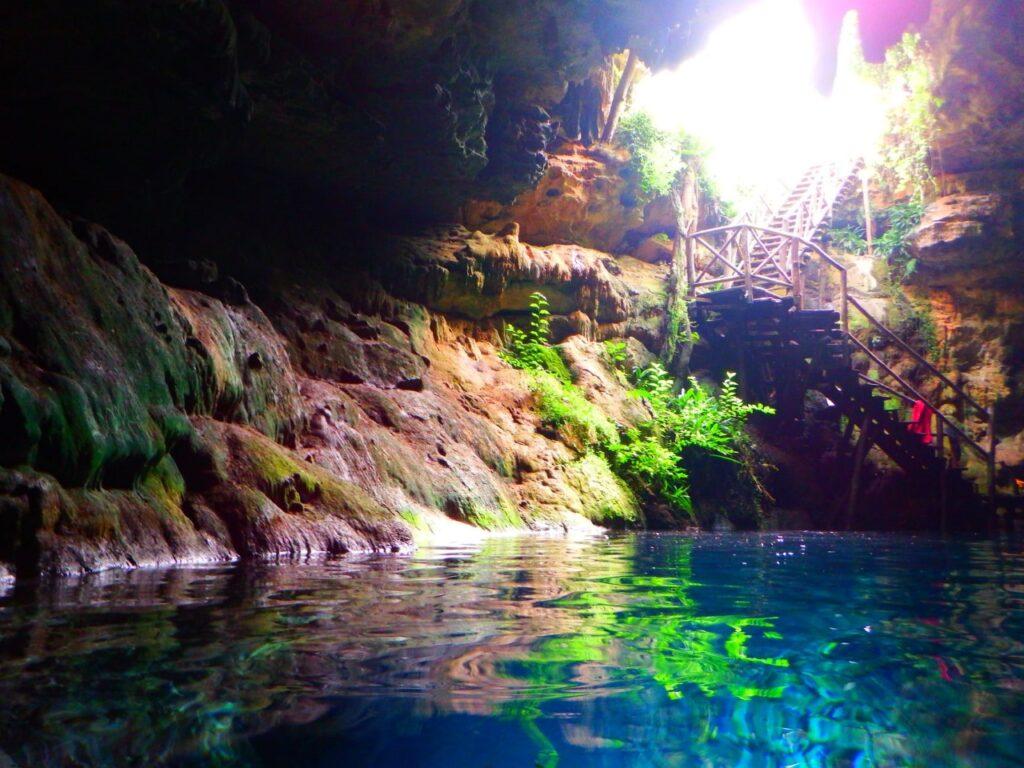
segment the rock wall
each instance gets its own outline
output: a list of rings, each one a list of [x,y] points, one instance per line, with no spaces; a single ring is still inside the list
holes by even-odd
[[[77,573],[104,568],[273,556],[408,548],[417,537],[476,536],[479,529],[567,529],[636,521],[637,502],[601,459],[540,423],[526,376],[497,357],[499,327],[526,315],[529,293],[538,289],[550,296],[567,359],[584,391],[625,425],[646,416],[600,356],[599,336],[633,333],[655,342],[660,319],[645,289],[662,280],[663,268],[638,262],[625,265],[605,254],[574,247],[537,248],[521,243],[514,231],[494,237],[456,227],[415,238],[383,238],[374,266],[357,280],[349,272],[317,283],[271,279],[263,311],[240,284],[221,278],[206,292],[163,285],[126,244],[100,226],[61,217],[37,191],[4,176],[0,181],[0,550],[4,573]]]
[[[1024,7],[1014,2],[951,2],[935,0],[923,35],[937,78],[936,94],[941,100],[932,163],[939,188],[913,238],[912,253],[918,264],[907,290],[931,309],[941,367],[983,404],[996,407],[997,453],[1001,483],[1024,475],[1024,151],[1024,105],[1019,97],[1024,83],[1024,54],[1019,43],[1024,24]],[[978,423],[969,423],[975,434],[982,434]]]

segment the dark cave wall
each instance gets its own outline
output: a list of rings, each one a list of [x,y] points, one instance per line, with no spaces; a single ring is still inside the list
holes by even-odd
[[[546,138],[547,111],[560,100],[567,80],[584,78],[606,55],[631,43],[644,47],[651,57],[676,58],[688,49],[696,4],[550,0],[486,2],[323,2],[124,0],[6,2],[0,12],[0,103],[19,119],[3,121],[0,168],[44,189],[57,203],[132,236],[175,216],[193,181],[202,187],[211,171],[244,184],[255,177],[265,184],[291,184],[314,190],[318,197],[371,210],[384,204],[395,218],[446,218],[486,169],[485,182],[513,191],[535,179]]]
[[[631,45],[651,67],[671,66],[695,48],[715,22],[745,1],[705,3],[691,0],[255,0],[15,0],[0,7],[0,103],[15,119],[0,124],[0,169],[41,188],[59,207],[107,224],[134,243],[164,239],[185,221],[182,206],[207,187],[221,185],[242,196],[258,185],[305,193],[320,204],[322,216],[377,217],[393,227],[454,218],[458,204],[468,196],[509,199],[543,175],[552,113],[570,82],[583,80],[611,54]],[[903,0],[885,11],[865,6],[876,49],[904,23],[921,0]],[[827,41],[839,33],[831,17],[854,2],[808,0],[808,6],[828,16],[822,24],[824,70],[831,66]]]

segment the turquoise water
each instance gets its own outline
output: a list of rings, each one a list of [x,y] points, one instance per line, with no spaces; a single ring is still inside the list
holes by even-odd
[[[432,549],[408,558],[382,557],[290,565],[240,566],[111,574],[8,592],[0,602],[0,766],[303,766],[473,768],[699,766],[1024,766],[1024,555],[1010,545],[872,535],[627,536],[591,541],[522,538],[493,540],[479,549]]]

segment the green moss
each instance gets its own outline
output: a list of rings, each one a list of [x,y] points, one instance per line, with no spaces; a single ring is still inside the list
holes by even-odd
[[[413,529],[419,531],[424,531],[429,529],[429,527],[424,519],[423,515],[419,511],[409,508],[403,508],[399,510],[399,517],[409,525]]]
[[[293,486],[306,496],[318,495],[321,489],[320,484],[315,476],[287,453],[287,449],[268,440],[253,439],[246,441],[245,450],[252,462],[257,473],[261,488],[270,498],[277,498],[282,495],[285,487]]]
[[[0,464],[11,466],[34,463],[42,434],[42,414],[37,401],[29,389],[22,384],[6,365],[0,365],[0,431],[3,435],[0,445]]]
[[[387,511],[376,502],[359,486],[336,478],[317,466],[300,461],[286,448],[275,443],[261,434],[247,429],[235,428],[232,432],[234,462],[244,467],[252,474],[259,490],[283,509],[288,510],[295,499],[295,492],[303,505],[308,505],[320,511],[355,519],[375,520],[386,516]]]
[[[180,509],[186,488],[184,479],[176,464],[171,457],[166,456],[144,475],[139,484],[138,490],[153,503],[166,509]]]
[[[890,294],[892,302],[889,312],[888,322],[893,333],[912,347],[920,354],[933,360],[938,357],[939,349],[938,332],[933,318],[929,311],[930,307],[924,302],[917,302],[907,297],[904,292],[894,287]]]
[[[545,371],[536,371],[531,374],[531,389],[536,397],[538,412],[543,424],[560,432],[571,444],[580,449],[597,445],[617,439],[617,430],[613,422],[596,406],[587,400],[578,388],[561,380]]]
[[[523,526],[523,521],[508,502],[502,499],[494,505],[485,504],[476,499],[464,497],[452,497],[447,500],[445,507],[446,512],[452,517],[485,530],[497,530],[519,528]]]
[[[638,523],[640,519],[640,508],[636,498],[625,482],[615,474],[604,456],[593,452],[588,452],[566,469],[567,480],[579,493],[581,499],[584,503],[583,514],[593,522],[610,526],[624,526]]]

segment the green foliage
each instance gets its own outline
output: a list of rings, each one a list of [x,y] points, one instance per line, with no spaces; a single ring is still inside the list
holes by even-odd
[[[663,500],[676,512],[693,517],[693,509],[689,491],[688,475],[679,457],[646,429],[634,428],[627,431],[622,442],[608,445],[614,468],[638,493]]]
[[[876,253],[887,259],[891,269],[891,276],[894,282],[899,283],[904,281],[912,275],[916,268],[916,261],[910,255],[908,248],[911,234],[920,222],[924,209],[923,203],[917,199],[909,202],[896,204],[879,212],[878,218],[882,224],[882,231],[873,244]],[[830,230],[829,235],[833,246],[844,252],[859,255],[866,253],[867,249],[864,225],[858,220]]]
[[[628,347],[626,341],[612,340],[608,340],[603,343],[603,355],[606,362],[615,370],[620,371],[624,370],[628,360]]]
[[[631,168],[636,175],[641,192],[648,197],[654,197],[668,193],[677,175],[684,165],[679,141],[669,133],[656,128],[649,114],[639,111],[625,116],[619,125],[618,136],[631,155]]]
[[[663,499],[677,512],[692,516],[688,478],[683,461],[686,450],[697,449],[722,459],[734,460],[746,439],[744,427],[749,416],[755,413],[774,413],[773,409],[765,405],[745,403],[739,396],[734,373],[728,373],[719,392],[715,394],[691,377],[687,388],[675,394],[673,379],[658,362],[636,371],[634,395],[646,401],[652,413],[651,420],[626,431],[620,444],[608,446],[615,468],[640,492]]]
[[[846,253],[861,255],[867,252],[867,244],[863,227],[856,225],[834,228],[829,231],[829,238],[834,247]]]
[[[500,353],[502,358],[512,366],[529,372],[531,376],[530,387],[537,399],[538,412],[544,425],[560,432],[580,449],[595,446],[617,439],[616,427],[601,410],[588,401],[580,390],[573,384],[570,372],[556,349],[549,345],[550,325],[550,313],[548,300],[541,292],[531,294],[529,325],[525,331],[510,326],[506,327],[507,345]]]
[[[677,394],[673,378],[659,362],[633,371],[634,396],[645,400],[651,412],[651,419],[620,434],[615,424],[572,383],[563,361],[564,375],[551,370],[550,354],[558,355],[547,343],[549,313],[545,297],[534,293],[529,330],[508,332],[509,344],[501,356],[511,364],[529,372],[540,418],[545,427],[556,430],[580,451],[599,449],[608,457],[612,469],[640,495],[663,500],[674,512],[694,517],[683,453],[692,448],[718,458],[734,461],[747,440],[743,427],[752,413],[774,413],[765,405],[743,403],[734,374],[728,374],[717,395],[690,377],[689,386]],[[627,361],[626,342],[612,341],[604,343],[605,358],[619,371]]]
[[[884,64],[869,69],[881,86],[887,105],[887,131],[880,150],[878,170],[883,183],[893,195],[909,193],[917,200],[922,200],[927,190],[934,185],[928,163],[929,148],[935,131],[936,111],[943,102],[933,94],[934,78],[918,34],[906,33],[898,44],[888,50]]]
[[[892,281],[899,284],[909,278],[916,270],[916,260],[911,257],[908,248],[911,233],[919,225],[924,209],[923,203],[918,200],[907,203],[894,205],[883,212],[886,223],[886,230],[875,242],[876,251],[887,259],[890,265]]]
[[[557,351],[549,345],[550,333],[550,315],[549,302],[542,292],[534,292],[530,297],[531,301],[530,305],[531,315],[526,331],[507,324],[505,330],[507,339],[505,348],[500,352],[500,357],[517,369],[545,371],[564,382],[571,382],[571,374]]]

